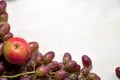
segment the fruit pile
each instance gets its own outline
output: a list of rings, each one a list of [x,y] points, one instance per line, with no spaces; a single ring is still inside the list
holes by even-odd
[[[0,80],[101,80],[99,76],[95,73],[91,72],[92,66],[92,60],[87,55],[83,55],[81,58],[83,66],[82,64],[82,66],[79,64],[74,60],[72,58],[71,54],[67,52],[63,55],[63,58],[61,62],[56,61],[54,60],[55,54],[53,51],[50,51],[44,54],[42,54],[39,50],[39,45],[38,43],[34,41],[28,42],[24,39],[19,37],[14,37],[12,33],[10,31],[10,26],[8,23],[8,15],[6,11],[6,7],[7,5],[5,0],[1,0],[0,3]]]

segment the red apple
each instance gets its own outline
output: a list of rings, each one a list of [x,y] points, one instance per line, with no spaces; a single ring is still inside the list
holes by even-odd
[[[3,52],[5,59],[9,62],[13,64],[18,64],[16,65],[22,64],[27,60],[29,59],[31,55],[31,51],[29,46],[30,45],[26,42],[27,41],[22,38],[18,37],[14,37],[9,39],[5,42],[5,43],[3,47]]]

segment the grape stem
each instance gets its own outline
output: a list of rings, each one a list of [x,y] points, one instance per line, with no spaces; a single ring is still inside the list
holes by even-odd
[[[25,72],[14,75],[8,76],[4,75],[4,77],[9,78],[16,78],[20,76],[30,74],[34,74],[35,72],[36,71],[32,71],[30,72]]]

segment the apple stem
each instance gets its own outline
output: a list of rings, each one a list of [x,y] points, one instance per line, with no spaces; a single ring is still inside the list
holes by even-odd
[[[8,76],[3,75],[5,76],[3,77],[10,78],[16,78],[20,76],[30,74],[34,74],[35,72],[36,71],[33,71],[29,72],[25,72],[14,75]]]

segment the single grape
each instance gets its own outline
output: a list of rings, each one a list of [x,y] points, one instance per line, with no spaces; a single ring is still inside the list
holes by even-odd
[[[73,60],[70,61],[63,66],[65,66],[65,70],[69,72],[74,72],[75,67],[76,69],[77,62]]]
[[[22,76],[20,76],[20,80],[32,80],[30,79],[31,77],[27,75],[26,75]]]
[[[82,63],[84,67],[89,67],[89,69],[92,65],[92,62],[90,58],[86,55],[83,55],[82,58]]]
[[[8,80],[8,79],[2,76],[0,76],[0,80]]]
[[[5,69],[5,65],[3,61],[0,61],[0,75],[2,75],[3,74]]]
[[[86,76],[86,80],[101,80],[99,76],[95,73],[90,73]]]
[[[36,75],[41,76],[39,77],[44,76],[50,71],[50,67],[47,65],[43,65],[38,67],[37,67],[35,71]]]
[[[0,40],[5,41],[6,41],[11,38],[13,37],[13,33],[9,32],[2,37],[0,37]]]
[[[33,71],[35,67],[35,63],[33,59],[29,59],[31,60],[27,61],[26,65],[27,71]]]
[[[35,74],[31,75],[30,80],[37,80],[37,76],[38,75]]]
[[[73,72],[78,73],[79,74],[81,70],[81,67],[78,63],[73,70]]]
[[[71,80],[71,79],[67,77],[63,80]]]
[[[8,20],[8,14],[9,13],[5,12],[1,14],[0,15],[0,21],[5,22],[9,21]]]
[[[58,70],[64,69],[64,65],[63,62],[59,62]]]
[[[2,49],[4,44],[2,41],[0,44],[0,56],[3,55]]]
[[[55,72],[54,76],[55,80],[64,80],[67,76],[67,75],[66,71],[62,70],[59,70]]]
[[[30,45],[31,52],[33,52],[37,50],[38,50],[39,46],[40,45],[36,42],[29,42],[29,47]]]
[[[55,53],[52,51],[47,52],[44,56],[43,54],[43,61],[47,64],[51,62],[55,56]]]
[[[27,72],[27,66],[24,65],[23,64],[19,70],[19,73],[23,72]]]
[[[25,67],[27,71],[33,71],[34,70],[36,66],[35,57],[36,53],[32,54],[30,58],[22,65],[24,70],[24,66]]]
[[[120,78],[120,67],[116,67],[115,72],[118,78]]]
[[[34,60],[36,65],[39,66],[43,64],[42,53],[38,52],[34,55]]]
[[[74,74],[72,74],[68,77],[70,77],[70,80],[78,80],[78,75],[73,73]]]
[[[0,1],[0,14],[6,11],[7,4],[5,0],[1,0],[3,1]]]
[[[10,29],[10,25],[7,23],[4,23],[0,24],[0,37],[1,37],[8,33]]]
[[[66,52],[63,56],[63,64],[65,64],[72,60],[72,55],[71,57],[70,53]]]
[[[53,61],[48,64],[49,65],[51,70],[54,70],[58,68],[59,67],[59,63],[57,61]]]
[[[83,67],[81,70],[81,72],[82,76],[86,77],[90,72],[90,71],[87,67]]]

